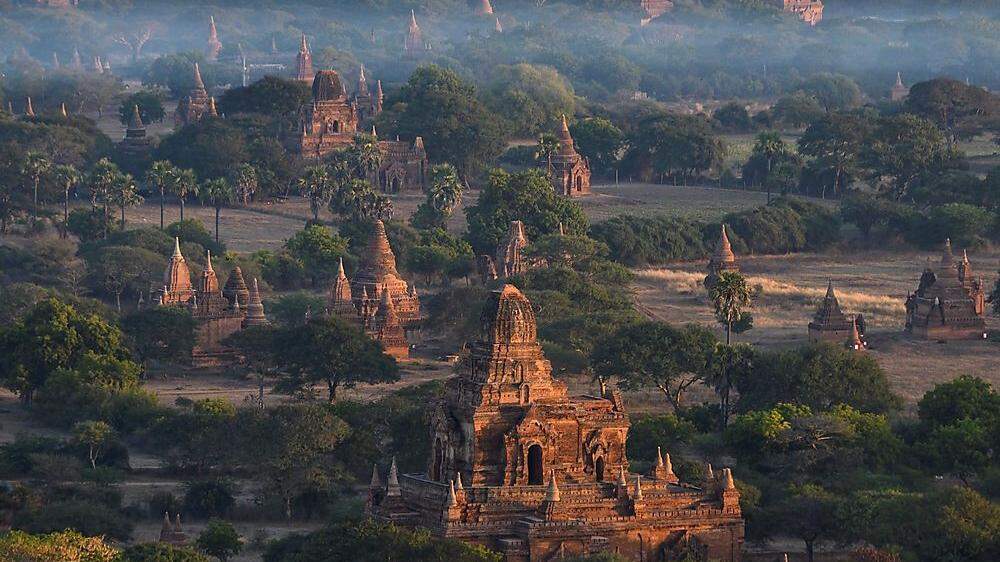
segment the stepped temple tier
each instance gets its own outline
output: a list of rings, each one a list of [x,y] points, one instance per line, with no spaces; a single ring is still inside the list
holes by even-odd
[[[697,486],[677,481],[668,456],[660,454],[649,475],[632,474],[625,451],[629,420],[618,392],[602,397],[568,395],[565,383],[555,380],[537,339],[535,315],[530,303],[518,289],[509,284],[491,294],[482,312],[479,335],[461,362],[458,375],[449,381],[445,397],[436,407],[430,423],[431,444],[425,473],[400,475],[394,459],[384,487],[376,470],[369,493],[368,514],[378,519],[412,527],[425,527],[436,535],[479,544],[501,553],[505,562],[539,562],[609,551],[632,561],[666,560],[687,549],[703,560],[739,561],[744,525],[731,472],[726,468]]]
[[[922,276],[917,290],[906,299],[906,330],[918,338],[930,340],[986,339],[987,333],[984,316],[985,308],[985,294],[982,278],[976,278],[965,254],[961,263],[956,263],[949,240],[945,244],[940,264],[936,267],[927,267]]]
[[[195,365],[201,367],[217,366],[235,359],[234,351],[221,344],[230,335],[250,326],[268,324],[255,278],[251,289],[248,289],[240,268],[234,268],[223,290],[214,269],[210,252],[206,256],[206,265],[196,285],[192,284],[191,271],[180,249],[179,239],[175,239],[175,248],[164,275],[163,288],[152,293],[159,306],[182,306],[188,309],[197,323],[196,341],[192,356]]]
[[[549,177],[555,191],[560,194],[571,197],[589,195],[591,191],[591,170],[588,160],[582,156],[576,151],[573,138],[570,133],[565,115],[563,115],[557,134],[559,145],[558,151],[551,156],[551,165],[548,170]]]
[[[812,322],[808,324],[809,341],[813,343],[826,342],[838,345],[844,345],[858,351],[864,347],[862,338],[863,334],[859,331],[856,318],[847,316],[842,312],[831,281],[828,286],[827,292],[816,313]]]
[[[710,259],[708,266],[708,274],[704,281],[705,287],[712,287],[718,279],[721,273],[726,272],[739,272],[740,270],[736,257],[728,237],[726,226],[724,224],[721,228],[720,238],[716,246],[715,252]]]
[[[322,70],[316,73],[312,83],[312,101],[300,110],[299,127],[288,141],[290,149],[306,158],[319,159],[337,150],[345,148],[353,143],[363,121],[376,117],[381,112],[384,98],[380,81],[376,82],[375,93],[371,92],[363,67],[359,74],[358,89],[353,98],[349,97],[339,74],[333,70]],[[423,191],[429,166],[423,139],[417,136],[412,143],[399,140],[377,140],[382,157],[381,167],[368,179],[372,184],[389,193],[404,191]],[[311,58],[309,68],[300,67],[300,75],[305,76],[311,71]],[[303,48],[308,49],[303,40]]]
[[[407,332],[415,332],[420,321],[420,305],[416,290],[401,278],[396,268],[395,257],[390,246],[383,222],[376,220],[374,227],[374,232],[357,271],[352,279],[348,280],[341,260],[337,276],[328,298],[327,313],[337,315],[358,325],[371,337],[382,344],[387,354],[397,359],[406,359],[409,355]]]
[[[194,78],[194,85],[187,97],[181,99],[178,103],[175,113],[175,124],[178,128],[198,121],[205,117],[214,113],[214,102],[210,99],[201,76],[199,65],[196,61],[193,68]]]

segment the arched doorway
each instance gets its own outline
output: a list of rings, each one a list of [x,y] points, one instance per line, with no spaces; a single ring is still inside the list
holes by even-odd
[[[544,481],[543,455],[541,445],[535,444],[529,447],[527,456],[528,476],[528,485],[542,485]]]
[[[582,176],[578,176],[576,180],[576,191],[578,192],[582,192],[583,188],[583,180]]]
[[[434,481],[442,481],[443,451],[443,447],[440,438],[435,439],[433,450],[433,457],[432,472],[431,476]]]
[[[597,482],[604,482],[605,462],[603,457],[598,457],[595,463],[595,474]]]

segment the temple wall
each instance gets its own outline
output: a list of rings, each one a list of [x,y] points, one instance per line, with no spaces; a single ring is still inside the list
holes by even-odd
[[[201,366],[211,366],[215,364],[210,357],[224,353],[228,350],[221,344],[226,338],[242,329],[242,314],[228,314],[224,316],[200,320],[196,333],[196,340],[193,352],[195,362]]]
[[[809,328],[809,343],[819,343],[824,342],[838,345],[843,344],[849,340],[853,340],[853,329],[833,330],[817,330],[811,327]]]

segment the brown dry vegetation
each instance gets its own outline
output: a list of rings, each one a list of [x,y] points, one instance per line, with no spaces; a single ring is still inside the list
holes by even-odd
[[[942,343],[914,341],[902,333],[905,318],[904,301],[906,294],[914,290],[928,258],[938,259],[936,254],[864,252],[835,255],[809,254],[743,258],[742,269],[759,292],[754,308],[755,328],[737,339],[768,348],[790,347],[807,343],[807,326],[824,294],[828,281],[832,281],[843,309],[848,314],[863,313],[867,323],[871,353],[887,372],[894,390],[911,405],[936,384],[963,374],[982,376],[995,385],[1000,385],[1000,344],[982,341]],[[721,337],[722,331],[715,321],[702,284],[704,263],[684,263],[660,269],[639,271],[635,285],[636,297],[644,312],[664,321],[679,323],[695,322],[716,327]],[[974,253],[970,257],[974,268],[991,286],[1000,262],[1000,252]],[[1000,326],[1000,319],[988,319],[994,329]]]

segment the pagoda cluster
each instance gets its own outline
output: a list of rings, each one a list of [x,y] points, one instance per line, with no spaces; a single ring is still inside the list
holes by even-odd
[[[409,358],[409,343],[407,332],[414,332],[420,320],[420,304],[416,289],[401,278],[396,267],[396,263],[383,222],[376,219],[373,233],[358,269],[352,279],[348,279],[341,259],[337,275],[328,298],[327,313],[341,317],[360,327],[371,337],[380,343],[387,354],[397,359]]]

